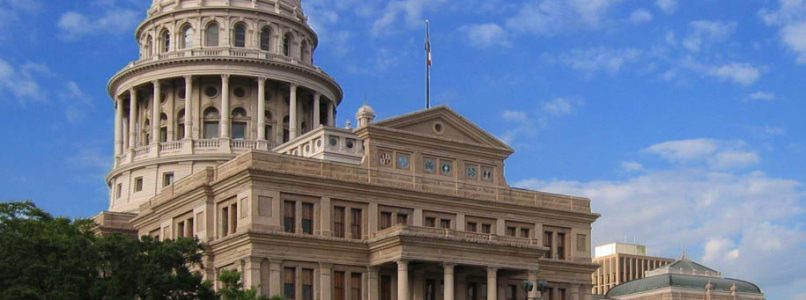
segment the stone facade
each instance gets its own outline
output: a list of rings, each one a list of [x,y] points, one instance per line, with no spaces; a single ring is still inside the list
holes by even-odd
[[[128,232],[164,239],[196,237],[206,245],[204,268],[197,270],[210,280],[227,268],[241,271],[245,285],[265,294],[305,300],[519,299],[540,297],[535,289],[527,293],[520,287],[524,281],[546,280],[551,286],[543,300],[591,300],[591,274],[596,268],[590,257],[591,225],[599,216],[591,211],[590,199],[511,188],[504,177],[505,160],[513,153],[511,148],[447,107],[437,107],[376,122],[374,111],[366,105],[357,112],[356,129],[333,128],[336,108],[342,97],[339,85],[311,63],[317,40],[296,0],[155,0],[146,21],[136,30],[142,57],[113,77],[108,88],[116,104],[115,165],[107,179],[110,189],[110,211],[96,216],[100,231]],[[220,42],[207,46],[212,35]],[[189,119],[176,112],[188,111]]]
[[[618,243],[613,243],[596,247],[593,263],[600,267],[592,274],[593,289],[593,293],[603,295],[607,293],[610,289],[622,283],[633,280],[640,279],[645,277],[645,272],[650,271],[674,262],[673,259],[658,257],[648,256],[645,246],[641,245]]]

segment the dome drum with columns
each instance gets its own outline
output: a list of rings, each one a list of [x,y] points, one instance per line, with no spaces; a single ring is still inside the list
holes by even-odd
[[[111,189],[110,206],[111,211],[136,211],[140,203],[155,195],[162,188],[196,171],[228,161],[237,155],[252,150],[270,150],[313,130],[322,125],[331,126],[335,125],[336,109],[342,97],[342,90],[335,80],[313,64],[313,57],[318,41],[317,35],[309,26],[297,0],[154,0],[146,19],[138,28],[136,34],[141,56],[110,79],[108,90],[115,103],[115,167],[106,179]]]

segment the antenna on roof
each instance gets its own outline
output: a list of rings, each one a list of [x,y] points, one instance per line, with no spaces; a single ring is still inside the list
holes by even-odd
[[[426,20],[426,40],[425,42],[426,60],[426,109],[430,109],[431,105],[430,96],[430,89],[431,75],[430,77],[432,62],[431,50],[430,35],[430,24],[429,20]]]

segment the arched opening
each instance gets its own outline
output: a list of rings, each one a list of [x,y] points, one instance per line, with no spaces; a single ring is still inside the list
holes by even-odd
[[[203,135],[204,139],[214,139],[219,137],[219,129],[220,115],[218,110],[214,107],[210,107],[205,110],[203,115],[204,117]]]
[[[185,25],[184,25],[181,32],[182,32],[182,40],[181,48],[184,49],[188,49],[193,47],[194,29],[191,25],[187,24]]]
[[[151,124],[149,119],[146,119],[144,123],[143,127],[141,131],[141,140],[139,141],[139,145],[142,146],[146,146],[150,143],[151,139],[151,134],[150,130],[151,128],[150,124]]]
[[[151,35],[148,35],[146,39],[143,51],[144,51],[144,57],[146,57],[147,58],[152,56],[153,54],[153,39]]]
[[[180,140],[185,138],[185,113],[184,108],[177,113],[176,130],[176,135],[175,139]]]
[[[161,37],[162,48],[161,49],[162,53],[165,53],[170,51],[171,47],[171,39],[170,32],[167,30],[163,30]]]
[[[160,130],[159,135],[160,133],[159,139],[161,143],[164,143],[168,141],[168,118],[167,114],[163,113],[160,116]]]
[[[307,40],[303,40],[301,44],[301,61],[304,63],[311,63],[309,53],[310,49],[309,48],[309,44]]]
[[[245,24],[241,23],[239,23],[235,25],[233,32],[233,46],[235,47],[242,48],[246,46],[246,28]]]
[[[271,28],[268,26],[264,26],[261,31],[260,38],[260,49],[266,51],[270,51],[271,47]]]
[[[210,22],[212,23],[209,23],[205,31],[205,46],[210,47],[215,47],[219,46],[219,35],[220,29],[218,23],[214,22]]]
[[[292,34],[290,33],[286,33],[283,38],[283,55],[288,56],[290,56],[290,49],[291,45],[290,45],[293,39]]]
[[[232,112],[232,116],[231,137],[234,139],[246,139],[246,131],[248,120],[246,111],[242,108],[235,108]]]
[[[290,120],[289,116],[285,116],[283,119],[283,143],[288,142],[290,139],[290,133],[289,126]]]

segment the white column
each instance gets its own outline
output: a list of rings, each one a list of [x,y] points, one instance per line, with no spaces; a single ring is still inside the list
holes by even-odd
[[[335,127],[335,106],[333,101],[332,100],[328,102],[328,116],[327,125],[333,127]]]
[[[191,139],[193,134],[193,123],[194,118],[192,100],[191,101],[192,89],[192,76],[185,76],[185,122],[184,126],[185,130],[185,134],[184,139]]]
[[[115,101],[115,125],[114,130],[115,130],[114,134],[115,144],[115,155],[119,155],[122,154],[123,146],[123,134],[122,130],[123,126],[122,121],[123,123],[123,102],[120,96],[116,96]]]
[[[151,140],[151,144],[157,145],[160,141],[160,114],[161,104],[160,100],[161,88],[159,81],[155,80],[153,82],[154,92],[153,90],[152,108],[151,133],[152,131]]]
[[[266,78],[260,77],[258,80],[258,97],[257,128],[258,126],[257,133],[258,140],[266,140],[265,131],[265,108],[266,110],[265,101],[265,88]]]
[[[230,114],[229,104],[229,83],[230,75],[224,74],[220,76],[222,80],[221,97],[220,126],[220,132],[219,136],[222,138],[230,138],[230,122],[229,118]]]
[[[136,146],[136,124],[137,100],[137,94],[136,89],[132,88],[129,93],[130,93],[130,99],[129,122],[129,129],[128,127],[129,134],[129,138],[128,143],[129,149],[134,149]]]
[[[444,281],[443,279],[444,287],[444,295],[443,300],[454,300],[454,265],[447,263],[443,265],[444,273]]]
[[[320,114],[321,116],[320,107],[320,102],[321,94],[317,92],[316,92],[314,96],[313,111],[313,123],[311,129],[315,129],[319,127],[321,123],[321,119]]]
[[[331,300],[332,298],[331,296],[333,291],[331,286],[332,280],[332,264],[320,263],[319,274],[320,272],[319,284],[320,288],[319,291],[319,295],[318,300]],[[346,286],[350,286],[346,282],[345,283]]]
[[[497,271],[499,271],[495,268],[488,268],[487,271],[487,300],[497,300]]]
[[[292,140],[296,138],[298,133],[297,114],[298,107],[297,94],[298,85],[294,84],[290,84],[290,90],[289,107],[290,105],[289,114],[289,139]]]
[[[397,282],[397,300],[410,300],[409,294],[408,269],[408,262],[402,260],[397,262],[398,269]]]

